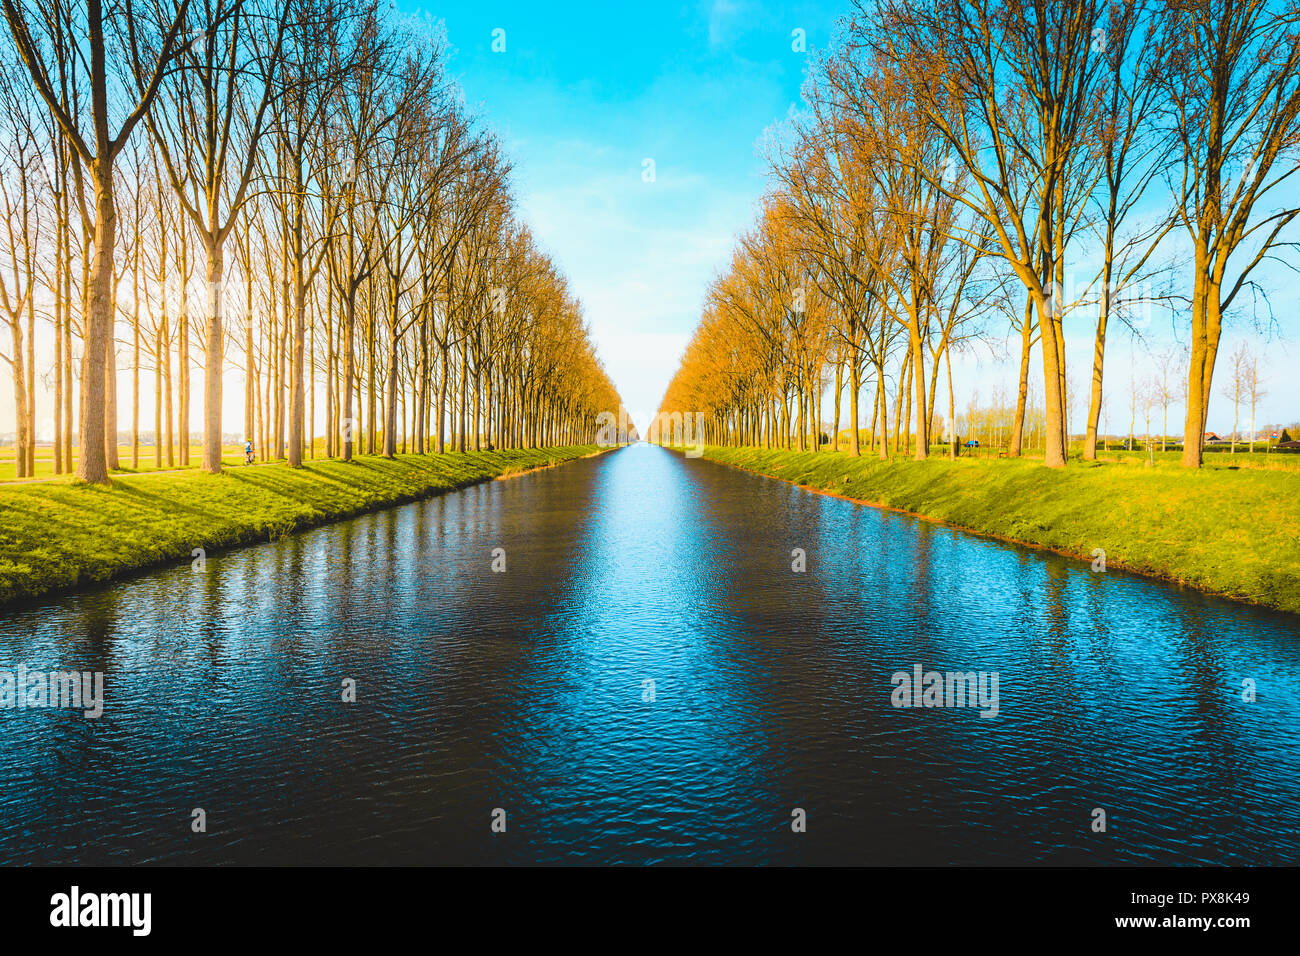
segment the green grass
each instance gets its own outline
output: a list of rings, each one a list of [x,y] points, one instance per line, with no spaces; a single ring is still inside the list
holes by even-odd
[[[0,449],[0,482],[19,481],[55,477],[53,447],[47,444],[38,444],[35,453],[35,475],[21,479],[16,479],[15,448],[11,445]],[[131,446],[119,445],[119,462],[123,467],[112,473],[117,474],[145,473],[158,470],[175,470],[183,467],[197,469],[202,459],[202,445],[191,445],[191,465],[167,464],[165,454],[161,465],[155,464],[154,446],[141,446],[138,469],[131,469]],[[222,462],[227,465],[242,465],[244,460],[242,446],[224,445],[222,451]],[[79,455],[74,447],[73,464],[74,469]],[[174,454],[179,455],[179,447]]]
[[[1048,469],[1030,460],[972,458],[887,461],[832,452],[805,453],[708,447],[704,457],[860,500],[923,515],[965,529],[1062,551],[1088,560],[1096,547],[1105,550],[1108,567],[1128,569],[1230,597],[1292,612],[1300,612],[1300,471],[1285,467],[1242,467],[1245,456],[1215,455],[1201,471],[1184,469],[1168,458],[1149,468],[1130,460],[1090,463],[1072,461],[1065,469]]]
[[[161,464],[155,462],[155,446],[140,444],[138,468],[131,468],[132,450],[129,444],[118,445],[120,468],[111,473],[123,475],[185,469],[198,469],[203,455],[203,445],[196,443],[190,445],[190,464],[179,465],[180,445],[174,446],[173,462],[168,465],[165,448]],[[51,443],[38,443],[35,452],[35,474],[21,479],[16,478],[15,447],[11,444],[0,448],[0,482],[27,481],[55,477],[53,447]],[[222,461],[225,466],[242,466],[244,462],[243,444],[222,445]],[[305,453],[305,457],[324,458],[326,446],[324,437],[317,437],[312,443],[313,456]],[[74,446],[72,459],[74,470],[79,457],[79,449]]]
[[[213,550],[274,538],[305,527],[432,495],[497,477],[599,452],[595,445],[544,449],[398,456],[392,460],[365,455],[350,463],[322,459],[295,470],[283,464],[230,468],[215,476],[195,470],[165,474],[115,477],[109,486],[97,486],[67,478],[41,483],[8,485],[0,488],[0,606],[87,584],[103,582],[139,569],[182,559],[188,561],[194,548]]]

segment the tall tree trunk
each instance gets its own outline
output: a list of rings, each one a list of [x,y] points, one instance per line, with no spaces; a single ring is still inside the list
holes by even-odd
[[[102,158],[96,168],[95,195],[96,219],[94,229],[94,252],[91,288],[86,291],[87,307],[84,311],[85,339],[81,365],[81,399],[79,429],[79,457],[75,474],[83,481],[105,484],[109,481],[105,445],[105,368],[113,321],[112,293],[116,220],[111,165]]]
[[[105,454],[107,467],[110,471],[120,469],[118,447],[117,381],[115,323],[117,311],[116,277],[113,282],[112,303],[112,312],[114,323],[110,328],[105,355]]]
[[[133,294],[132,317],[132,401],[131,424],[132,470],[139,470],[140,424],[140,381],[141,349],[139,303],[139,276],[140,272],[139,255],[141,243],[138,236],[135,245],[134,264],[132,280]]]
[[[164,442],[162,422],[164,389],[163,382],[163,359],[164,351],[161,320],[154,336],[154,460],[156,469],[161,469]]]
[[[383,438],[383,456],[392,460],[396,452],[397,433],[398,353],[397,316],[399,288],[397,276],[390,276],[391,290],[389,305],[389,333],[388,337],[385,415]]]
[[[64,454],[64,473],[73,473],[73,424],[75,393],[73,370],[72,327],[72,305],[73,301],[72,284],[71,247],[71,228],[64,228],[64,251],[63,256],[65,265],[63,298],[65,311],[63,360],[64,390],[63,424],[64,432],[63,450]],[[84,303],[85,297],[83,288],[83,317],[85,313]],[[87,271],[83,264],[83,274]]]
[[[256,415],[257,387],[257,364],[254,344],[253,317],[253,283],[251,273],[251,254],[245,256],[246,274],[244,278],[246,290],[245,309],[245,329],[244,435],[245,441],[252,442],[256,437],[260,446],[260,436],[257,436]]]
[[[1108,260],[1104,270],[1098,321],[1094,341],[1094,351],[1088,415],[1082,455],[1083,460],[1096,461],[1097,432],[1099,424],[1103,391],[1103,371],[1106,335],[1111,301],[1111,266]]]
[[[222,431],[222,378],[224,347],[223,334],[223,304],[224,252],[222,243],[210,238],[207,242],[207,309],[205,333],[204,401],[204,439],[201,469],[215,475],[221,471]]]
[[[888,398],[887,389],[884,384],[884,374],[883,365],[877,369],[876,403],[878,407],[879,423],[879,460],[887,460],[889,456],[888,445]],[[873,433],[873,442],[876,437]]]
[[[27,436],[26,457],[27,475],[34,476],[36,472],[35,458],[36,436],[36,405],[35,390],[36,370],[35,347],[35,326],[36,318],[34,289],[36,269],[34,261],[29,256],[28,263],[29,291],[27,307],[28,316],[26,377],[27,389],[26,415],[25,419]]]
[[[190,375],[188,290],[190,274],[189,249],[186,227],[182,218],[180,253],[180,309],[177,319],[177,372],[179,389],[177,415],[179,465],[189,466],[191,437],[189,416],[191,397],[191,382]]]
[[[914,460],[925,460],[929,453],[929,413],[926,392],[926,379],[924,361],[924,345],[920,339],[919,328],[912,336],[912,355],[911,374],[914,391],[916,433],[915,438]]]
[[[355,373],[354,332],[356,305],[356,289],[349,279],[349,293],[345,302],[344,327],[342,331],[343,339],[343,380],[341,386],[343,408],[342,413],[342,456],[344,461],[351,461],[354,453],[355,425],[353,418],[353,388]]]
[[[12,364],[15,410],[16,439],[14,449],[15,477],[20,478],[28,477],[27,464],[27,446],[29,439],[27,433],[27,392],[22,329],[19,318],[10,318],[11,329],[14,341],[14,355]]]
[[[1189,365],[1182,466],[1199,468],[1203,461],[1204,438],[1210,394],[1221,327],[1218,282],[1201,268],[1202,250],[1198,248],[1198,256],[1192,314],[1191,358]]]
[[[291,371],[291,386],[288,437],[288,465],[296,468],[302,466],[305,417],[305,364],[306,288],[303,280],[301,258],[296,256],[294,267],[294,287]]]
[[[850,358],[850,420],[851,430],[849,450],[849,456],[855,458],[860,456],[859,415],[859,395],[861,387],[861,360],[855,347]]]
[[[60,293],[62,262],[61,252],[56,251],[55,286],[54,317],[54,388],[53,435],[53,466],[54,474],[58,475],[63,473],[63,450],[62,419],[64,399],[64,387],[62,371],[63,359],[63,328],[66,321],[65,308]]]
[[[460,392],[458,450],[463,453],[467,451],[467,422],[466,415],[467,407],[468,365],[467,356],[462,350],[460,366]]]
[[[1008,447],[1008,457],[1018,457],[1022,454],[1025,417],[1028,395],[1028,379],[1032,349],[1032,339],[1034,307],[1033,301],[1031,297],[1026,301],[1025,312],[1022,327],[1022,345],[1018,377],[1017,394],[1017,402]]]
[[[951,366],[951,347],[945,349],[944,357],[947,377],[948,397],[949,425],[950,440],[949,445],[949,460],[956,460],[958,451],[955,412],[955,399],[953,388]]]

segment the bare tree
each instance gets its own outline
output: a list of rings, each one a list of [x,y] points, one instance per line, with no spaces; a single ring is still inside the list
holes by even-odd
[[[102,0],[85,0],[84,23],[70,23],[70,12],[57,0],[46,0],[21,6],[14,0],[1,0],[7,22],[31,82],[83,167],[89,171],[94,193],[94,257],[87,297],[85,344],[82,360],[82,388],[77,475],[85,481],[107,483],[105,357],[110,346],[114,321],[113,282],[116,215],[113,174],[117,156],[152,105],[165,72],[180,49],[178,40],[186,20],[190,0],[180,0],[170,8],[171,16],[147,70],[148,78],[123,117],[115,117],[116,89],[123,85],[110,75],[108,39],[122,36],[133,62],[146,62],[137,33],[138,11],[132,0],[123,0],[106,8]],[[73,60],[85,70],[90,96],[90,117],[70,114],[45,61],[51,46],[42,42],[41,31],[78,29],[85,46]],[[91,126],[88,137],[82,127],[87,118]]]
[[[1250,450],[1253,454],[1256,437],[1256,415],[1258,403],[1268,396],[1267,390],[1263,386],[1264,381],[1260,374],[1258,355],[1252,351],[1248,354],[1246,369],[1246,387],[1250,408]]]
[[[11,367],[15,402],[15,474],[19,479],[34,474],[35,438],[34,382],[36,373],[33,351],[36,289],[39,281],[37,254],[44,232],[37,191],[37,168],[40,148],[39,129],[31,96],[14,82],[16,64],[0,60],[0,110],[4,114],[0,147],[0,215],[3,219],[5,253],[0,264],[0,304],[12,336],[12,352],[0,356]],[[25,336],[23,319],[28,320]]]
[[[1179,378],[1185,379],[1185,355],[1183,350],[1171,347],[1156,355],[1157,368],[1154,383],[1156,402],[1161,407],[1162,420],[1161,452],[1167,451],[1168,419],[1169,408],[1180,400]]]
[[[1182,464],[1188,467],[1200,467],[1213,377],[1224,317],[1244,291],[1255,289],[1250,276],[1278,245],[1283,231],[1300,213],[1300,207],[1279,197],[1278,187],[1299,170],[1294,157],[1300,135],[1300,7],[1292,0],[1199,0],[1164,5],[1161,38],[1171,57],[1165,85],[1179,160],[1172,185],[1180,223],[1194,251],[1191,302],[1191,349]],[[1243,261],[1233,264],[1237,252]]]
[[[201,468],[214,474],[221,470],[221,424],[224,347],[223,304],[226,240],[238,220],[256,169],[256,160],[275,83],[287,18],[294,2],[256,4],[256,0],[200,0],[194,14],[200,26],[181,49],[176,69],[169,71],[159,89],[159,106],[148,114],[145,121],[180,206],[203,244],[206,260],[206,307],[204,327],[204,438]],[[143,91],[151,78],[138,58],[132,65],[138,90]]]
[[[1248,388],[1250,357],[1246,343],[1241,341],[1231,355],[1227,371],[1228,375],[1223,387],[1223,395],[1233,403],[1233,425],[1230,450],[1234,455],[1238,438],[1238,427],[1240,407]]]
[[[1100,412],[1107,327],[1112,316],[1128,319],[1120,304],[1134,298],[1128,288],[1139,277],[1176,220],[1172,215],[1154,216],[1125,236],[1120,232],[1154,179],[1164,173],[1172,146],[1170,138],[1160,135],[1156,125],[1163,105],[1161,84],[1166,58],[1154,18],[1149,14],[1150,2],[1113,3],[1094,35],[1094,46],[1101,46],[1105,67],[1100,87],[1107,107],[1099,120],[1096,148],[1103,174],[1103,188],[1095,192],[1101,238],[1102,265],[1098,275],[1098,317],[1095,331],[1090,395],[1082,458],[1095,460],[1096,434]]]
[[[958,2],[887,0],[865,15],[880,18],[881,43],[903,72],[920,108],[940,131],[954,159],[969,172],[969,189],[945,188],[945,194],[987,220],[995,238],[987,252],[1002,259],[1024,285],[1038,319],[1044,371],[1045,463],[1052,468],[1066,464],[1066,380],[1063,318],[1071,306],[1064,297],[1066,254],[1097,175],[1092,158],[1096,114],[1104,100],[1099,91],[1104,61],[1093,43],[1102,0],[1067,0],[1060,2],[965,0]]]

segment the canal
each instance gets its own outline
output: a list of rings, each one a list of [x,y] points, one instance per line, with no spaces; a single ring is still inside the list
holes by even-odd
[[[1300,620],[967,534],[642,444],[636,446],[190,562],[0,616],[0,669],[101,671],[103,716],[39,707],[0,711],[0,863],[429,863],[1300,864]],[[984,700],[936,698],[902,707],[901,687],[932,672],[976,675]]]

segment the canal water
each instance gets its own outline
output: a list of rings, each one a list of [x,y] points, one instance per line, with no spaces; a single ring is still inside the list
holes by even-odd
[[[102,671],[105,709],[97,720],[66,709],[0,709],[0,863],[399,863],[1300,864],[1300,620],[974,536],[641,444],[610,454],[428,500],[177,566],[0,617],[0,669]],[[936,706],[897,707],[917,670],[983,676],[984,703],[938,694]]]

